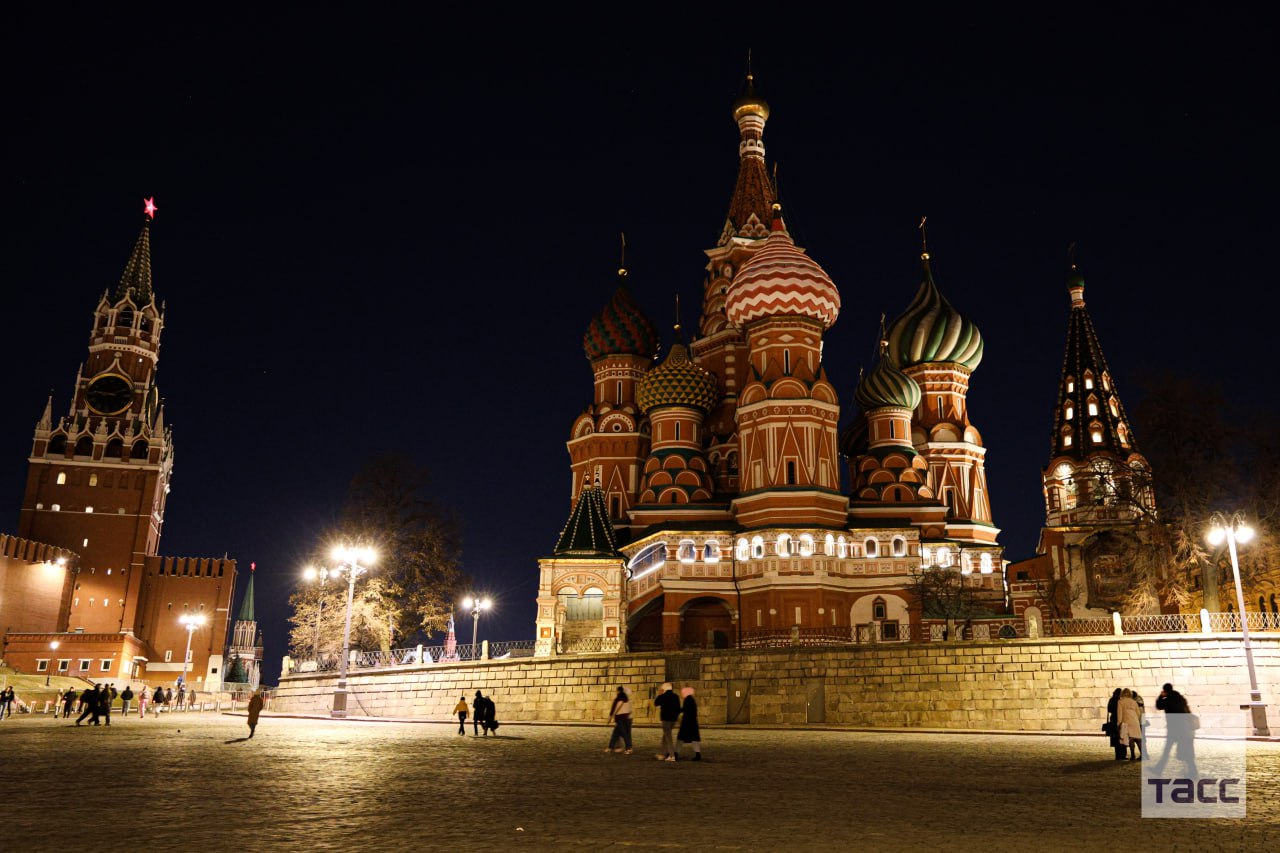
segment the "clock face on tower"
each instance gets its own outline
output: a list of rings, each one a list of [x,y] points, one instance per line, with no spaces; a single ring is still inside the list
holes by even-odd
[[[126,378],[118,374],[103,374],[92,380],[85,391],[85,398],[89,407],[94,413],[102,415],[115,415],[127,410],[132,404],[134,397],[134,385]]]

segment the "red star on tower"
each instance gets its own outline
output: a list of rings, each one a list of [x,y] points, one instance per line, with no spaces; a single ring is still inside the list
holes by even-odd
[[[144,212],[149,218],[153,220],[155,216],[155,213],[158,208],[154,201],[154,197],[151,197],[144,200]]]

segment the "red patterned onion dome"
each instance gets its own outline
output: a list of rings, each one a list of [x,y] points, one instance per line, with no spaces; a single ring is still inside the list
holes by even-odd
[[[770,234],[763,246],[738,272],[726,296],[726,312],[730,321],[741,328],[760,318],[776,316],[801,316],[820,320],[826,330],[835,323],[840,307],[839,291],[822,267],[796,246],[784,226],[780,213],[775,212]]]
[[[708,412],[718,400],[716,381],[709,373],[690,359],[687,348],[684,344],[677,343],[672,346],[666,359],[647,373],[636,389],[636,402],[645,413],[660,406],[689,406]]]
[[[609,303],[591,322],[584,334],[583,343],[587,358],[592,361],[608,355],[631,354],[652,358],[657,354],[658,336],[653,325],[640,308],[624,285],[620,285]]]

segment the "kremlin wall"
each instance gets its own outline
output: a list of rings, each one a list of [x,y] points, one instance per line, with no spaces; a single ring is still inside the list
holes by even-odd
[[[1065,638],[1052,640],[868,645],[826,649],[730,650],[673,655],[656,653],[405,667],[350,676],[350,715],[456,722],[452,709],[460,696],[472,697],[477,689],[494,700],[500,722],[604,723],[617,685],[631,690],[636,722],[657,722],[651,699],[663,681],[696,688],[701,723],[768,725],[823,725],[1097,733],[1106,716],[1105,705],[1115,687],[1132,687],[1142,694],[1152,715],[1161,684],[1171,682],[1186,695],[1196,714],[1238,715],[1243,729],[1247,714],[1238,708],[1248,695],[1248,680],[1239,634]],[[337,676],[300,673],[283,677],[272,706],[276,713],[328,715]],[[1252,637],[1259,682],[1265,685],[1280,683],[1280,636]]]

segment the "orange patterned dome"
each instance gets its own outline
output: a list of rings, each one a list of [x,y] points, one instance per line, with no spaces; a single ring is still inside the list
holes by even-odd
[[[730,321],[740,327],[760,318],[776,316],[805,316],[821,321],[825,330],[833,325],[841,308],[839,291],[821,266],[796,246],[784,226],[780,213],[775,210],[771,232],[764,245],[737,273],[726,297],[726,312]]]

